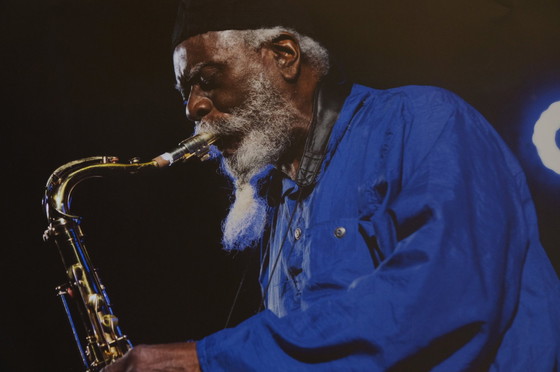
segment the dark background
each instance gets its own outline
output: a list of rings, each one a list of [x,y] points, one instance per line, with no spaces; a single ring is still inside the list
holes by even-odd
[[[135,155],[148,160],[190,135],[192,129],[185,119],[180,96],[174,91],[170,39],[177,3],[170,0],[47,0],[39,1],[5,0],[0,3],[3,175],[2,294],[2,327],[0,331],[0,371],[78,371],[81,365],[62,309],[53,289],[64,281],[64,270],[55,249],[41,242],[46,223],[40,204],[45,182],[53,170],[68,161],[92,155],[116,155],[125,160]],[[543,167],[531,142],[532,129],[541,112],[560,98],[560,3],[556,0],[493,0],[308,1],[324,35],[355,81],[380,88],[409,84],[438,85],[454,91],[484,113],[518,156],[527,174],[539,216],[542,241],[557,270],[560,266],[560,176]],[[168,342],[199,338],[223,328],[239,281],[249,261],[245,254],[227,254],[219,249],[220,222],[227,210],[231,188],[218,173],[217,164],[193,162],[162,171],[159,175],[97,180],[82,184],[75,194],[74,211],[83,216],[88,248],[106,286],[123,329],[135,344]],[[246,285],[233,315],[233,324],[252,314],[256,285]],[[248,283],[255,271],[250,267]]]

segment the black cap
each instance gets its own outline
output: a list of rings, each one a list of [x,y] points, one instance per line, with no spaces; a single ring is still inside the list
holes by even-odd
[[[212,31],[239,30],[266,28],[279,26],[293,29],[299,33],[313,37],[314,33],[310,17],[306,14],[304,9],[294,1],[282,0],[180,0],[176,23],[172,37],[173,48],[190,37]]]

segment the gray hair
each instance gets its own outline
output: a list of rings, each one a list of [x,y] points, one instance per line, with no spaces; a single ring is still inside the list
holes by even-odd
[[[329,59],[329,53],[320,43],[310,37],[303,35],[292,29],[281,27],[275,27],[273,28],[266,28],[251,30],[230,30],[218,32],[220,35],[220,41],[225,48],[231,48],[238,45],[242,42],[248,47],[257,51],[266,44],[271,42],[280,37],[282,33],[286,32],[292,34],[300,46],[302,57],[310,63],[316,70],[321,78],[328,72],[330,66]]]

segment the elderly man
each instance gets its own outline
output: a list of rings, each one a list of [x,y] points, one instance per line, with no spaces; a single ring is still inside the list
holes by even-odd
[[[178,87],[185,100],[187,116],[196,123],[196,131],[216,134],[224,167],[235,183],[235,199],[224,225],[224,249],[260,249],[264,310],[235,327],[218,332],[194,343],[138,346],[105,370],[110,371],[245,371],[354,370],[529,371],[553,371],[560,364],[559,281],[539,242],[534,211],[521,169],[504,144],[479,113],[450,92],[430,87],[404,87],[381,91],[346,83],[339,77],[326,49],[311,37],[305,20],[290,6],[260,1],[198,1],[182,3],[175,35],[174,64]]]

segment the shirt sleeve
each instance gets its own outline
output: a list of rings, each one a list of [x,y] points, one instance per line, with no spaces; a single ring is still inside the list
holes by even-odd
[[[419,118],[401,146],[393,149],[388,161],[381,202],[374,215],[367,221],[382,260],[373,272],[356,279],[346,291],[320,299],[304,311],[291,313],[280,319],[268,310],[257,314],[236,327],[218,332],[201,340],[197,347],[203,371],[307,371],[354,370],[358,371],[487,370],[494,357],[504,333],[513,320],[520,292],[520,279],[528,247],[535,243],[525,209],[531,202],[529,193],[520,191],[525,182],[523,175],[493,130],[474,110],[454,109],[433,140],[417,143],[430,143],[429,148],[415,145],[415,136],[420,136],[426,119]],[[401,169],[396,177],[392,165]]]

